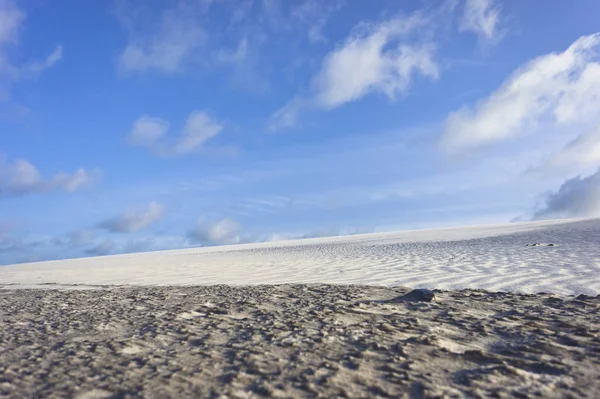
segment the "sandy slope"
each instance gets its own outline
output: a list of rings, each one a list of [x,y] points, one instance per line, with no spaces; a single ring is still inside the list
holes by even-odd
[[[504,290],[531,293],[543,291],[561,294],[600,294],[600,219],[519,223],[503,225],[386,233],[192,249],[24,264],[0,267],[0,285],[16,287],[38,286],[46,283],[96,285],[128,284],[135,285],[168,285],[312,283],[358,284],[436,288],[444,289],[479,288],[495,291]],[[552,243],[556,246],[525,247],[531,243]]]
[[[99,398],[301,398],[533,398],[596,398],[600,388],[600,297],[560,298],[551,294],[529,295],[475,291],[437,292],[434,302],[399,302],[391,300],[405,293],[406,289],[362,286],[298,285],[234,287],[222,286],[193,287],[143,287],[96,290],[0,290],[0,397]]]

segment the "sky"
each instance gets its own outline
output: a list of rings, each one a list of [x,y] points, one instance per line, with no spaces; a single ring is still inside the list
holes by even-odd
[[[333,1],[303,0],[113,0],[0,0],[0,264],[192,247],[371,232],[576,217],[600,217],[600,4],[597,0],[561,1],[473,0]]]

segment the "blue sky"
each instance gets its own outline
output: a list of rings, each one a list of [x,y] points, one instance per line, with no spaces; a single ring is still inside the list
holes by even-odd
[[[0,1],[0,264],[118,253],[376,231],[551,218],[600,216],[600,22],[600,4],[597,0],[535,2],[487,0],[409,1],[225,0],[135,1]]]

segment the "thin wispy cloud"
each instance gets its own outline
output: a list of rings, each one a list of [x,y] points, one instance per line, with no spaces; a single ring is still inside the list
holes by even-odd
[[[203,27],[204,15],[211,2],[201,1],[182,1],[174,3],[172,7],[156,12],[138,3],[127,1],[121,1],[117,10],[117,16],[128,32],[129,39],[127,45],[120,54],[118,66],[121,72],[126,73],[153,71],[169,74],[181,72],[198,54],[199,50],[205,45],[207,33]]]
[[[22,74],[26,76],[38,77],[43,71],[54,66],[57,62],[61,60],[63,56],[63,49],[62,45],[58,45],[51,54],[48,55],[44,60],[40,61],[35,61],[22,67]]]
[[[131,233],[139,231],[147,227],[161,219],[164,215],[165,207],[161,204],[153,201],[143,208],[132,208],[119,215],[104,221],[98,224],[99,228],[104,229],[112,233]]]
[[[327,42],[328,40],[323,31],[324,28],[333,13],[341,7],[340,2],[335,0],[324,2],[316,0],[307,0],[291,7],[291,16],[307,27],[306,34],[309,41],[314,44]]]
[[[0,102],[6,102],[12,99],[11,89],[14,84],[21,81],[29,79],[36,79],[41,75],[43,71],[55,65],[63,57],[63,47],[59,43],[51,53],[42,60],[26,61],[15,61],[21,57],[14,57],[15,49],[19,49],[20,43],[20,34],[24,29],[24,25],[26,18],[26,13],[18,6],[17,2],[10,0],[0,0]],[[16,104],[3,104],[4,112],[12,114],[21,114],[24,107]],[[1,117],[2,110],[0,110]]]
[[[449,151],[457,151],[466,150],[502,141],[533,132],[543,122],[551,123],[555,125],[580,124],[592,120],[600,120],[600,101],[592,99],[594,93],[600,92],[600,33],[579,38],[567,49],[561,53],[553,53],[538,57],[522,66],[495,91],[490,96],[479,101],[475,106],[463,108],[449,115],[441,142],[442,147]]]
[[[0,3],[0,45],[7,43],[16,43],[18,40],[18,31],[20,30],[21,26],[25,19],[25,13],[17,7],[16,2],[11,0],[2,0]]]
[[[242,63],[252,51],[257,51],[254,41],[264,42],[269,41],[268,33],[289,34],[293,32],[307,32],[307,40],[315,42],[324,40],[322,30],[332,12],[339,7],[337,2],[318,3],[313,0],[307,0],[288,5],[276,0],[253,1],[227,3],[210,1],[184,0],[173,3],[164,8],[154,9],[129,0],[120,0],[116,9],[116,16],[127,33],[128,40],[119,57],[118,66],[119,71],[126,75],[137,73],[154,72],[169,75],[179,74],[206,67],[211,68],[218,64]],[[217,24],[214,14],[230,14],[230,24]],[[231,42],[240,43],[233,51],[227,49]],[[256,78],[253,73],[246,73],[247,78]],[[256,21],[266,22],[257,24]]]
[[[233,64],[243,62],[247,58],[248,54],[249,38],[247,37],[243,37],[236,48],[232,50],[223,49],[219,49],[216,53],[216,61],[223,63],[229,63]]]
[[[142,116],[135,121],[128,136],[128,142],[132,145],[146,148],[156,155],[166,157],[173,157],[187,155],[199,149],[205,142],[221,133],[224,127],[220,122],[218,122],[206,112],[198,110],[191,113],[186,120],[181,133],[178,137],[170,137],[166,134],[170,131],[170,123],[160,118],[148,116]]]
[[[270,116],[267,126],[268,130],[273,131],[278,131],[284,129],[295,127],[299,124],[300,113],[305,109],[312,107],[308,100],[301,97],[295,97]]]
[[[31,163],[23,159],[18,159],[13,162],[8,162],[0,157],[0,196],[14,196],[46,193],[56,191],[63,191],[71,193],[77,190],[83,186],[92,182],[99,176],[99,170],[89,172],[84,169],[80,169],[73,173],[66,173],[62,172],[57,174],[53,177],[47,179],[43,178],[37,168]]]
[[[501,7],[493,0],[465,0],[463,14],[460,23],[460,31],[470,31],[476,34],[483,39],[487,41],[497,41],[502,38],[503,32],[500,27],[501,23]]]

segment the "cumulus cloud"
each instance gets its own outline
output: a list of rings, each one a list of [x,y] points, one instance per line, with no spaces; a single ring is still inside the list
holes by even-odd
[[[132,208],[117,216],[106,220],[100,223],[98,227],[114,233],[129,233],[136,232],[145,228],[162,218],[164,214],[164,206],[154,201],[151,201],[146,208]]]
[[[600,116],[600,101],[597,95],[600,91],[600,66],[599,62],[600,34],[591,35],[581,37],[562,53],[553,53],[538,57],[521,67],[494,92],[488,97],[480,101],[473,107],[465,107],[451,114],[447,119],[444,133],[440,142],[443,148],[450,151],[459,151],[509,139],[535,130],[543,121],[555,125],[580,124]]]
[[[464,6],[463,14],[460,23],[460,31],[470,31],[476,34],[485,40],[494,41],[498,40],[502,35],[499,29],[501,11],[500,6],[494,4],[494,0],[466,0]]]
[[[224,218],[217,221],[208,221],[201,217],[198,221],[197,226],[189,233],[189,237],[195,240],[203,243],[218,244],[228,244],[240,242],[239,234],[241,227],[236,221],[228,218]]]
[[[49,179],[43,179],[36,167],[28,161],[21,159],[16,160],[12,163],[8,163],[0,158],[0,196],[13,196],[60,191],[73,192],[94,180],[99,174],[98,170],[91,173],[82,168],[71,174],[62,172]]]
[[[147,116],[142,116],[134,122],[128,137],[128,141],[133,145],[143,147],[148,149],[158,156],[182,156],[193,152],[202,146],[205,142],[219,134],[223,129],[223,125],[212,118],[207,112],[198,110],[191,112],[186,121],[181,134],[176,138],[172,138],[167,136],[170,126],[169,122],[159,118]]]
[[[376,25],[360,27],[340,46],[326,56],[321,70],[315,80],[318,93],[316,97],[318,105],[326,109],[337,107],[347,102],[356,100],[371,92],[380,92],[393,99],[397,94],[406,91],[414,75],[418,74],[435,79],[439,73],[437,64],[433,59],[435,47],[430,43],[415,43],[401,40],[425,24],[426,20],[418,13],[406,18],[396,18]]]
[[[117,246],[115,242],[109,239],[106,239],[95,246],[84,251],[86,254],[94,256],[101,256],[110,254]]]
[[[416,75],[436,80],[439,75],[439,67],[434,58],[436,47],[430,39],[431,20],[418,12],[404,18],[394,18],[373,24],[359,24],[345,41],[325,56],[320,69],[313,79],[312,94],[304,97],[297,96],[273,114],[269,119],[268,129],[275,130],[296,126],[300,112],[309,108],[329,110],[359,99],[371,93],[380,93],[392,100],[407,90]]]
[[[152,70],[163,73],[170,74],[180,72],[198,53],[205,43],[206,39],[206,32],[202,26],[203,16],[210,4],[206,1],[181,1],[174,3],[174,6],[157,13],[139,4],[127,1],[122,1],[117,11],[118,17],[129,33],[129,41],[119,57],[119,68],[123,73],[143,72]]]
[[[587,177],[578,176],[565,181],[556,192],[551,193],[546,196],[544,206],[535,213],[533,220],[574,217],[596,217],[600,216],[600,168],[595,173]]]

